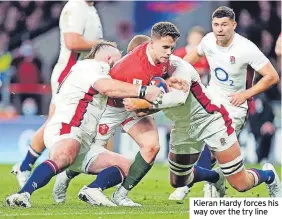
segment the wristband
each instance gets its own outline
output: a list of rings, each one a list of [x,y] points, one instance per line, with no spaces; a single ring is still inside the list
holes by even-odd
[[[142,86],[142,84],[139,88],[138,93],[139,98],[144,98],[147,93],[147,86]]]

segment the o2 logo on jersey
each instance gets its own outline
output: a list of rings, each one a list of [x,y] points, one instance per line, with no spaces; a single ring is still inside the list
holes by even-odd
[[[219,81],[224,82],[228,82],[230,86],[235,86],[234,83],[234,81],[233,80],[229,80],[229,76],[227,72],[224,69],[220,68],[215,68],[215,75]]]

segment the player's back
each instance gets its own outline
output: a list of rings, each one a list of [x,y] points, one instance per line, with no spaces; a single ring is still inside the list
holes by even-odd
[[[65,80],[60,86],[56,97],[56,110],[55,114],[52,118],[53,122],[64,123],[68,124],[71,122],[73,126],[80,126],[81,121],[82,123],[81,129],[90,134],[94,133],[95,121],[98,122],[106,106],[107,98],[106,96],[97,92],[94,88],[94,83],[98,80],[102,78],[110,78],[108,75],[109,69],[109,65],[105,63],[92,60],[81,60],[74,65]]]
[[[251,41],[240,35],[235,33],[232,43],[227,47],[221,47],[216,44],[216,39],[215,34],[211,32],[206,35],[201,42],[198,48],[198,54],[204,53],[207,58],[210,68],[210,73],[211,77],[210,79],[209,86],[213,92],[223,99],[228,100],[228,95],[232,93],[242,92],[248,88],[246,86],[247,82],[247,68],[249,64],[253,69],[258,70],[268,62],[268,60]],[[241,107],[247,108],[247,102]]]

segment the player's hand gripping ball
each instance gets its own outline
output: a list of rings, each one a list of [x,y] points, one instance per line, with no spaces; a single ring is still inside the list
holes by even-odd
[[[152,80],[151,80],[149,85],[153,85],[158,87],[165,93],[169,92],[169,87],[164,79],[160,77],[153,77]]]
[[[150,109],[152,105],[151,103],[144,99],[134,98],[124,98],[123,103],[127,111],[136,111],[137,115],[139,116],[143,116],[149,113],[150,113]],[[160,77],[153,77],[149,84],[149,85],[158,87],[165,93],[169,92],[169,87],[164,79]],[[154,103],[155,104],[161,103],[162,97],[162,93],[161,93]]]

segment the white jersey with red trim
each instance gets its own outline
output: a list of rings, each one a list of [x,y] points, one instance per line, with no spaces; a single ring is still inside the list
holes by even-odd
[[[258,48],[255,44],[246,38],[236,33],[235,34],[232,43],[227,47],[222,47],[216,44],[216,38],[213,32],[210,32],[204,37],[198,47],[198,54],[202,56],[205,55],[208,61],[210,68],[210,73],[211,77],[209,85],[214,92],[218,98],[226,99],[228,102],[228,95],[232,93],[236,93],[244,91],[249,88],[247,85],[247,68],[249,64],[256,72],[263,68],[269,61],[265,56]],[[239,107],[243,108],[248,109],[247,101]]]
[[[59,25],[60,29],[60,53],[58,61],[53,71],[51,80],[52,92],[53,96],[56,92],[57,86],[63,81],[65,76],[66,76],[71,68],[76,62],[78,59],[82,59],[90,51],[86,51],[79,53],[69,50],[66,46],[64,39],[64,33],[76,33],[81,35],[87,40],[92,41],[103,38],[102,27],[100,19],[97,11],[94,6],[90,6],[83,0],[69,0],[64,7],[61,13]]]
[[[56,109],[55,113],[47,126],[51,126],[55,124],[61,124],[60,135],[70,133],[72,127],[78,127],[90,136],[94,136],[96,133],[96,127],[102,114],[106,108],[107,98],[106,96],[98,93],[93,86],[97,80],[105,78],[111,78],[108,74],[110,69],[109,65],[106,63],[93,60],[82,60],[73,66],[63,83],[58,88],[58,92],[56,98]]]
[[[201,151],[201,142],[205,140],[213,150],[218,151],[223,149],[219,147],[225,146],[227,147],[232,145],[236,139],[236,135],[232,126],[232,120],[229,116],[228,112],[221,103],[211,98],[211,96],[205,86],[201,82],[198,72],[191,65],[180,58],[172,55],[170,59],[172,65],[176,68],[173,74],[173,76],[182,78],[191,83],[190,92],[184,105],[171,108],[163,109],[164,114],[174,123],[171,135],[171,146],[176,149],[176,153],[197,153]],[[223,138],[224,140],[224,144],[221,142]]]

